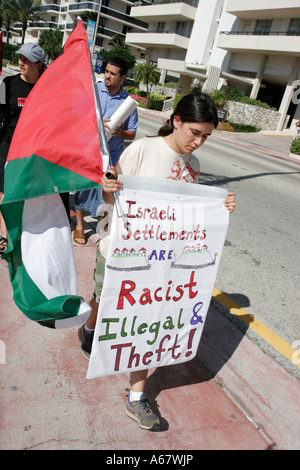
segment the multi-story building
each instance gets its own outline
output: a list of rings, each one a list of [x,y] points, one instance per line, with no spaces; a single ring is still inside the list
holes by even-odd
[[[300,108],[295,97],[295,89],[300,86],[300,0],[274,0],[270,2],[266,0],[227,0],[226,11],[236,18],[236,25],[230,30],[224,30],[218,37],[216,46],[228,52],[230,56],[227,71],[237,77],[245,77],[253,81],[250,85],[245,83],[251,97],[260,99],[279,108],[281,119],[278,127],[280,131],[288,113],[295,120],[300,120]]]
[[[37,41],[42,30],[50,28],[56,28],[64,32],[64,42],[72,31],[76,18],[84,12],[98,12],[100,7],[99,24],[96,41],[96,48],[109,48],[108,43],[115,34],[123,36],[138,58],[145,54],[148,60],[156,62],[161,72],[161,84],[165,79],[167,71],[179,76],[179,87],[184,92],[188,92],[193,79],[202,79],[205,90],[220,88],[224,85],[243,89],[249,96],[260,99],[280,109],[281,117],[278,129],[282,128],[288,113],[295,121],[300,119],[299,92],[295,93],[295,87],[300,87],[300,0],[229,0],[60,0],[41,0],[41,8],[47,15],[47,20],[31,23],[27,29],[26,41]]]
[[[295,99],[295,87],[300,86],[300,0],[250,0],[187,0],[154,0],[151,5],[139,5],[131,8],[131,15],[150,24],[147,32],[127,32],[126,41],[147,49],[148,53],[148,60],[155,61],[162,71],[161,80],[163,81],[167,70],[181,75],[179,83],[183,91],[188,91],[194,78],[205,80],[204,89],[219,89],[223,84],[244,90],[249,96],[260,99],[280,109],[281,117],[278,129],[282,128],[288,112],[295,120],[300,119],[300,109]]]
[[[222,13],[224,0],[153,0],[152,5],[138,5],[131,8],[131,15],[148,23],[149,27],[147,32],[128,32],[125,40],[147,49],[147,59],[156,62],[162,71],[161,82],[165,79],[166,71],[177,73],[180,77],[179,85],[184,92],[188,91],[194,78],[207,79],[211,65],[220,67],[227,52],[219,51],[219,57],[212,61],[211,58],[215,39],[218,35],[221,20],[230,30],[234,20],[229,14],[226,19]],[[219,84],[217,79],[215,87]]]
[[[98,30],[95,46],[99,48],[107,48],[113,36],[117,34],[125,38],[127,32],[132,30],[147,31],[147,24],[140,20],[130,16],[130,10],[135,1],[131,0],[93,0],[89,1],[83,0],[41,0],[41,10],[46,14],[47,18],[45,21],[30,22],[26,34],[26,41],[32,41],[37,42],[41,31],[51,28],[61,30],[64,34],[63,41],[64,43],[72,31],[77,17],[87,12],[94,12],[98,14],[100,6],[100,12]]]

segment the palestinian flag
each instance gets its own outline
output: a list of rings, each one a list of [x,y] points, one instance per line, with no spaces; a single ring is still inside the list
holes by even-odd
[[[86,189],[99,188],[103,173],[108,167],[109,154],[103,124],[99,100],[91,64],[86,33],[81,22],[79,22],[65,44],[63,54],[52,63],[37,82],[26,101],[18,122],[10,148],[5,169],[4,198],[1,208],[7,226],[9,245],[3,257],[7,260],[14,293],[14,301],[23,313],[33,320],[40,322],[47,320],[47,326],[58,328],[83,323],[90,312],[90,307],[77,293],[77,283],[70,228],[67,215],[59,193]]]

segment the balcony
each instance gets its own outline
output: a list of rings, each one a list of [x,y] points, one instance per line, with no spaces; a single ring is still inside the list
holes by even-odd
[[[52,12],[59,13],[61,8],[61,7],[55,4],[48,4],[46,5],[40,6],[40,11],[47,12],[49,12],[54,13]]]
[[[160,47],[169,48],[167,47],[183,49],[187,50],[189,42],[189,35],[182,34],[173,30],[168,31],[163,31],[159,32],[149,31],[146,33],[127,33],[126,38],[126,42],[142,47],[146,48],[151,47]]]
[[[295,56],[300,57],[300,35],[292,35],[280,32],[270,32],[267,34],[260,34],[252,32],[224,32],[223,30],[218,38],[217,43],[217,47],[235,53],[245,53],[245,52],[268,55],[274,55]]]
[[[299,0],[272,0],[272,3],[268,0],[251,0],[251,2],[248,0],[228,0],[226,11],[231,14],[244,19],[260,19],[283,18],[300,18],[300,9]]]
[[[148,23],[160,21],[163,19],[165,21],[186,21],[190,20],[194,21],[195,19],[197,8],[193,6],[187,1],[180,1],[182,2],[164,3],[156,3],[151,5],[145,6],[137,6],[131,8],[131,16],[137,18],[142,19]]]
[[[35,29],[39,30],[46,29],[57,29],[58,27],[58,23],[53,22],[49,21],[50,22],[41,21],[39,22],[29,22],[28,28],[32,29],[31,30]],[[19,23],[14,26],[19,27],[23,26],[21,24],[21,23]]]
[[[120,23],[123,24],[146,31],[148,26],[145,22],[126,14],[108,7],[101,5],[101,16],[105,18],[111,18]],[[98,11],[98,7],[95,3],[89,2],[85,2],[80,4],[69,4],[69,11],[73,14],[80,14],[84,10],[88,9],[91,10]]]
[[[113,18],[115,20],[121,23],[126,24],[133,27],[141,29],[146,31],[148,28],[148,24],[141,20],[133,17],[121,12],[112,9],[105,6],[101,6],[101,16],[109,18]]]
[[[69,5],[69,10],[73,12],[77,11],[88,10],[94,11],[98,11],[98,4],[96,4],[93,2],[86,2],[82,3],[74,3]]]

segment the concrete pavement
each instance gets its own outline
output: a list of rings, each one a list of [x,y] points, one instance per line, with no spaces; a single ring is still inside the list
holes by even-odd
[[[140,450],[165,454],[171,450],[177,453],[184,450],[192,455],[194,463],[199,457],[195,450],[239,450],[300,449],[300,439],[299,382],[257,347],[224,316],[211,306],[206,322],[196,358],[188,363],[151,370],[146,391],[161,419],[161,426],[159,432],[149,432],[141,430],[136,423],[125,415],[124,409],[129,377],[125,374],[93,380],[86,380],[87,361],[80,352],[76,329],[54,330],[42,327],[26,318],[14,304],[6,262],[0,259],[1,286],[0,302],[1,332],[0,370],[1,374],[1,414],[0,449],[5,450],[107,450],[110,457],[117,451],[130,451],[129,455],[139,455]],[[85,217],[85,227],[89,242],[84,246],[73,245],[78,277],[78,293],[88,301],[93,291],[93,275],[97,238],[94,219]]]
[[[4,450],[107,450],[111,456],[118,451],[129,451],[129,455],[137,455],[144,450],[166,454],[171,450],[175,452],[186,451],[194,456],[193,462],[200,458],[195,450],[239,450],[300,449],[300,383],[255,345],[224,316],[211,305],[196,358],[188,363],[151,370],[147,385],[147,393],[161,417],[161,426],[158,432],[143,431],[124,412],[129,377],[125,374],[93,380],[86,380],[87,361],[80,352],[76,328],[64,330],[52,330],[42,327],[27,319],[14,304],[6,261],[0,259],[1,286],[0,295],[0,333],[1,415],[0,448]],[[85,225],[88,241],[85,246],[73,245],[78,275],[78,293],[88,301],[93,291],[93,275],[97,238],[94,219],[85,216]],[[261,146],[263,152],[278,152],[277,158],[289,158],[286,137],[271,136],[274,148],[257,134],[250,136],[225,136],[216,134],[214,138],[230,139],[233,145]],[[279,150],[279,141],[284,148]]]

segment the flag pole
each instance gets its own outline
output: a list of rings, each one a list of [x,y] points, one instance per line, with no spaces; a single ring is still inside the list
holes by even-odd
[[[112,162],[107,141],[106,135],[104,127],[102,113],[101,106],[94,74],[93,68],[90,51],[89,51],[91,71],[95,103],[97,120],[99,135],[101,152],[106,155],[108,155],[109,163],[112,167]],[[113,193],[116,209],[118,217],[121,217],[121,213],[119,200],[117,194]]]

